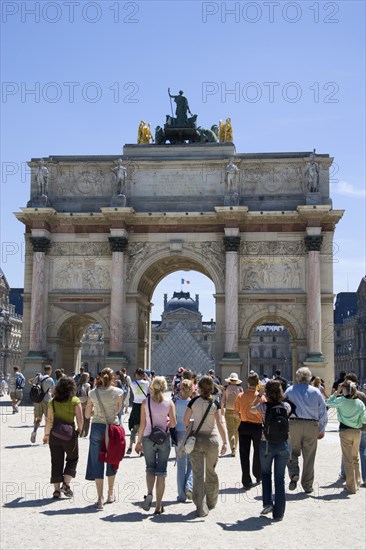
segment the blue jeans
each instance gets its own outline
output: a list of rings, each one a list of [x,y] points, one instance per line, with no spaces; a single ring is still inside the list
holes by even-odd
[[[361,435],[359,451],[360,455],[361,474],[362,480],[365,484],[366,480],[366,430],[362,431],[361,430]]]
[[[169,434],[165,441],[160,445],[155,444],[150,440],[148,436],[144,436],[142,442],[143,451],[145,459],[146,467],[146,471],[155,475],[156,476],[167,477],[167,465],[171,448],[171,440]]]
[[[190,459],[188,454],[184,453],[181,457],[176,456],[177,470],[177,483],[178,495],[177,500],[183,503],[186,499],[186,491],[193,491],[193,480],[192,469]],[[179,434],[178,439],[179,441]]]
[[[104,424],[96,423],[92,422],[90,434],[90,441],[88,458],[86,476],[84,477],[88,480],[93,481],[96,479],[104,479],[104,467],[105,463],[98,461],[101,444],[104,436],[105,430],[107,426]],[[106,464],[106,473],[107,477],[116,475],[117,471],[113,469],[111,464]]]
[[[286,466],[289,460],[290,455],[288,442],[277,443],[262,441],[260,443],[260,457],[262,480],[263,502],[263,506],[273,505],[272,486],[272,462],[274,462],[274,480],[275,490],[274,499],[273,518],[280,518],[284,516],[286,502],[285,489],[285,474]]]

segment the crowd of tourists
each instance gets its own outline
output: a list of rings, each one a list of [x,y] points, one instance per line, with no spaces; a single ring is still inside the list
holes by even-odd
[[[179,368],[169,388],[165,378],[137,367],[132,381],[125,368],[115,372],[107,367],[93,379],[82,367],[77,375],[69,377],[61,369],[52,374],[52,366],[46,365],[43,371],[28,381],[31,386],[30,398],[34,403],[34,424],[30,438],[33,444],[44,416],[45,420],[43,443],[49,445],[51,461],[51,483],[54,487],[53,498],[73,497],[71,482],[75,478],[79,455],[78,437],[89,437],[89,449],[85,479],[95,481],[97,494],[96,509],[102,510],[105,504],[115,502],[115,478],[122,459],[134,452],[144,458],[146,470],[146,494],[141,505],[147,513],[155,502],[154,515],[164,514],[164,497],[169,457],[174,446],[177,466],[176,482],[178,502],[193,501],[198,517],[205,517],[216,506],[219,493],[219,481],[216,468],[219,457],[230,453],[233,458],[239,452],[243,491],[262,485],[263,516],[271,514],[275,522],[284,519],[286,500],[285,473],[287,467],[290,480],[288,490],[293,492],[299,483],[306,494],[314,491],[314,466],[318,440],[323,439],[328,419],[328,409],[334,408],[337,412],[342,459],[339,476],[345,483],[344,490],[353,495],[366,482],[366,392],[358,390],[356,374],[342,372],[333,385],[330,397],[326,393],[323,379],[313,376],[307,366],[296,370],[295,384],[290,384],[277,370],[273,378],[250,371],[245,385],[234,372],[222,383],[213,370],[198,378],[192,371]],[[18,412],[25,388],[25,379],[18,367],[14,367],[8,385],[14,415]],[[128,445],[123,424],[128,413],[129,440]],[[104,491],[104,476],[107,480],[107,498]],[[300,472],[299,458],[302,454],[302,468]]]

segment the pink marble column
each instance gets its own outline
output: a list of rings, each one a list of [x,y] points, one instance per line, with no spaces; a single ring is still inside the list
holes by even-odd
[[[124,345],[123,338],[123,320],[124,298],[124,251],[128,243],[127,237],[110,237],[109,240],[112,252],[111,283],[110,327],[110,354],[122,354]]]
[[[45,254],[50,244],[50,240],[44,237],[31,237],[30,239],[33,249],[33,260],[32,283],[31,301],[30,324],[30,332],[29,351],[34,352],[41,352],[45,347],[44,336],[45,332],[44,327],[44,295],[46,290],[45,279]]]
[[[238,356],[238,288],[239,284],[238,277],[238,251],[240,243],[240,236],[224,236],[224,243],[226,254],[225,298],[225,352],[224,357],[233,356]]]
[[[308,344],[307,353],[307,360],[322,360],[321,337],[321,296],[320,273],[320,251],[323,239],[323,236],[319,235],[309,236],[305,236],[305,244],[308,250],[307,267],[307,340]]]

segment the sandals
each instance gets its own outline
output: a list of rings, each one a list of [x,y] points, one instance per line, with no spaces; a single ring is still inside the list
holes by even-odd
[[[113,495],[112,497],[108,497],[105,503],[107,504],[111,504],[117,501],[116,500],[116,499]]]
[[[97,510],[100,511],[104,509],[103,503],[98,501],[95,504]]]
[[[55,490],[53,493],[52,499],[53,497],[53,499],[57,499],[61,498],[61,494],[60,490]]]
[[[147,494],[149,495],[144,496],[144,501],[142,505],[143,510],[148,511],[149,511],[152,503],[153,497],[153,495],[151,494]]]
[[[61,491],[65,496],[70,498],[73,497],[73,492],[70,487],[70,486],[64,483],[63,484],[61,488]]]
[[[163,511],[165,511],[163,506],[161,506],[160,510],[156,509],[155,508],[154,515],[159,515],[163,513],[165,512]]]

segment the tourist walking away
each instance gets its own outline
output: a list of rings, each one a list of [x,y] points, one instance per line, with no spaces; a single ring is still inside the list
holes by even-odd
[[[77,385],[80,381],[81,377],[85,371],[85,367],[83,366],[81,366],[78,374],[74,375],[73,379]]]
[[[261,482],[261,471],[259,450],[262,433],[262,414],[256,410],[252,410],[253,401],[257,398],[258,402],[264,402],[265,398],[258,393],[257,388],[259,382],[259,378],[257,373],[252,373],[247,379],[247,388],[237,396],[234,406],[236,417],[240,421],[239,428],[239,448],[242,476],[242,482],[244,489],[249,490],[253,485],[252,478],[250,472],[250,454],[252,444],[253,446],[253,457],[252,472],[257,484]]]
[[[327,399],[329,397],[326,392],[325,387],[325,383],[323,379],[321,377],[317,376],[313,376],[311,382],[311,383],[314,387],[318,388],[322,395],[324,399]]]
[[[190,401],[184,418],[184,423],[187,428],[193,416],[193,432],[195,439],[194,447],[190,455],[193,474],[193,493],[192,498],[195,505],[198,517],[204,517],[208,515],[209,511],[215,508],[218,499],[219,489],[219,480],[215,468],[218,460],[219,450],[221,455],[225,455],[227,451],[227,437],[224,419],[221,413],[220,403],[213,398],[214,382],[210,376],[203,376],[198,383],[198,389],[199,395]],[[223,443],[220,450],[218,434],[219,433]]]
[[[103,492],[105,467],[104,462],[100,460],[100,454],[103,450],[104,444],[106,437],[106,430],[108,430],[108,454],[114,458],[114,462],[107,462],[106,469],[106,475],[108,479],[108,493],[106,503],[113,503],[115,500],[114,489],[115,477],[121,460],[122,460],[125,449],[124,429],[119,425],[118,417],[118,413],[122,405],[122,390],[114,386],[114,374],[111,368],[105,368],[100,374],[99,378],[102,383],[90,391],[86,407],[85,416],[92,419],[89,442],[90,441],[86,475],[86,479],[90,481],[95,481],[97,492],[97,499],[96,506],[97,510],[102,510],[104,506],[104,497]]]
[[[183,379],[183,375],[185,370],[183,367],[179,367],[176,374],[174,375],[171,386],[171,393],[173,398],[179,394],[180,386],[181,383]]]
[[[365,423],[361,429],[360,445],[359,451],[361,471],[362,486],[366,487],[366,425]],[[344,379],[355,383],[357,388],[358,382],[358,376],[354,373],[348,373]],[[362,391],[356,390],[356,397],[362,401],[366,408],[366,396],[365,389]],[[342,460],[340,478],[345,481],[346,478],[345,473]]]
[[[177,500],[184,503],[187,499],[192,500],[193,477],[191,464],[189,456],[185,451],[178,455],[176,455],[177,475],[177,487],[178,493]],[[176,423],[177,442],[176,451],[184,438],[186,430],[184,422],[184,416],[189,402],[190,402],[193,390],[193,384],[192,380],[185,379],[181,382],[179,395],[174,400],[176,411]]]
[[[150,385],[150,395],[143,402],[141,408],[141,416],[137,442],[135,449],[138,454],[143,450],[146,466],[146,474],[147,494],[144,498],[142,507],[145,511],[149,511],[153,500],[153,494],[154,486],[156,486],[156,502],[154,515],[158,515],[164,512],[164,508],[162,501],[165,489],[165,481],[167,474],[167,465],[171,447],[171,441],[169,429],[176,427],[176,421],[175,406],[171,399],[164,398],[164,394],[167,390],[167,384],[165,378],[160,376],[156,376]]]
[[[235,456],[238,445],[238,430],[240,423],[240,421],[235,414],[234,405],[238,395],[243,392],[243,388],[239,385],[243,382],[239,378],[237,373],[231,373],[230,378],[225,379],[226,385],[223,392],[221,405],[222,411],[225,411],[225,418],[231,452],[231,456]]]
[[[129,409],[127,408],[132,407],[133,401],[133,393],[131,389],[132,382],[131,378],[128,374],[126,368],[121,368],[121,372],[125,377],[128,388],[129,389],[127,397],[125,399],[125,408],[124,413],[127,414]]]
[[[281,521],[284,516],[286,503],[285,484],[285,476],[286,466],[290,456],[288,440],[289,436],[289,416],[291,412],[291,407],[289,403],[285,402],[281,384],[279,380],[269,380],[265,386],[265,396],[267,400],[264,404],[257,397],[252,406],[258,409],[262,415],[263,421],[263,430],[260,445],[260,458],[262,482],[262,494],[263,508],[261,515],[272,514],[274,521]],[[272,464],[273,466],[274,488],[275,490],[272,495]]]
[[[335,393],[337,391],[339,384],[343,383],[345,379],[347,373],[345,371],[341,371],[339,374],[339,378],[334,381],[331,390],[331,394]]]
[[[70,486],[71,479],[75,478],[77,465],[79,456],[78,447],[78,435],[81,431],[83,423],[80,401],[76,396],[76,386],[74,380],[67,377],[62,377],[55,387],[53,396],[51,400],[47,402],[48,411],[43,440],[43,444],[49,444],[51,459],[51,482],[54,486],[53,498],[60,498],[62,493],[68,497],[73,497],[73,492]],[[74,419],[76,418],[77,430],[75,428]]]
[[[76,395],[79,399],[81,404],[83,416],[83,426],[79,437],[87,437],[89,433],[90,419],[86,418],[85,414],[88,396],[91,388],[89,381],[90,376],[88,372],[83,372],[80,377],[79,381],[76,385]]]
[[[302,367],[297,370],[295,375],[296,383],[285,391],[285,398],[296,406],[296,417],[290,417],[290,430],[291,452],[290,460],[288,466],[288,470],[290,478],[289,490],[295,490],[300,477],[299,458],[302,453],[303,459],[303,468],[301,478],[301,484],[306,494],[313,492],[314,472],[314,465],[317,447],[317,441],[324,437],[325,428],[328,420],[325,402],[321,392],[310,384],[312,373],[307,367]]]
[[[215,374],[215,373],[214,369],[210,369],[208,372],[208,376],[212,378],[214,385],[213,399],[218,401],[221,403],[222,394],[223,390],[223,386],[221,385],[221,381]]]
[[[329,408],[336,407],[339,424],[339,434],[341,445],[342,455],[342,459],[346,480],[345,490],[351,494],[355,494],[361,485],[360,476],[359,457],[358,459],[362,426],[366,423],[366,409],[364,404],[356,395],[357,388],[355,383],[348,380],[343,381],[345,382],[339,384],[336,391],[325,401]]]
[[[131,384],[131,389],[133,393],[133,403],[132,408],[129,419],[130,440],[128,450],[127,448],[126,454],[130,455],[132,451],[132,447],[136,440],[137,434],[139,430],[141,409],[141,405],[144,399],[148,396],[150,383],[142,368],[138,368],[135,372],[135,380]]]
[[[123,412],[128,410],[129,402],[129,396],[130,390],[129,386],[127,382],[127,377],[121,370],[119,375],[121,386],[123,393],[122,407],[119,415],[120,423],[122,423],[122,418]]]
[[[32,443],[36,443],[37,432],[43,417],[47,418],[48,412],[48,405],[52,398],[52,393],[55,386],[54,382],[51,376],[52,374],[52,367],[49,365],[45,365],[43,369],[43,376],[40,372],[32,379],[28,380],[32,387],[30,391],[30,399],[37,399],[34,401],[34,424],[30,439]]]
[[[285,392],[289,385],[288,380],[285,378],[281,376],[281,370],[279,369],[277,369],[273,378],[274,379],[280,381],[282,388],[283,392]]]
[[[8,392],[10,396],[13,411],[13,415],[19,412],[19,405],[23,398],[23,391],[25,384],[25,379],[23,375],[20,371],[18,366],[13,366],[13,373],[10,375],[8,383]]]

